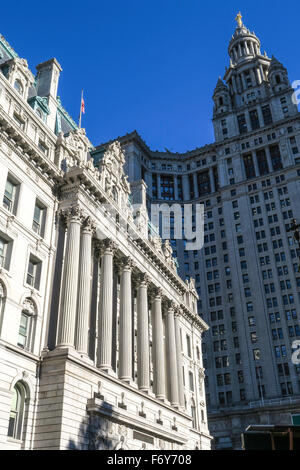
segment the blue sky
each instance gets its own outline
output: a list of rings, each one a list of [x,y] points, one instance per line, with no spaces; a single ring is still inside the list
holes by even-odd
[[[212,94],[219,75],[223,76],[229,61],[227,50],[230,38],[234,31],[236,13],[241,10],[245,25],[255,31],[269,56],[273,54],[288,68],[290,80],[300,79],[299,38],[300,1],[290,0],[284,12],[280,0],[254,1],[221,1],[207,2],[195,0],[105,0],[77,2],[56,1],[46,2],[35,1],[29,2],[4,2],[1,6],[1,32],[20,55],[28,60],[30,68],[34,71],[37,64],[55,56],[63,67],[60,81],[59,92],[64,106],[74,119],[78,119],[81,91],[83,87],[86,107],[83,124],[91,141],[95,145],[136,129],[152,149],[183,152],[213,142],[212,115]]]

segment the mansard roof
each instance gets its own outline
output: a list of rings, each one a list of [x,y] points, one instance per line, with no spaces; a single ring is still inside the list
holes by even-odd
[[[57,96],[57,117],[56,130],[57,134],[60,132],[67,133],[78,128],[78,126],[62,105],[61,101],[59,96]],[[0,70],[5,74],[9,66],[10,62],[14,59],[19,58],[18,54],[14,50],[8,42],[3,35],[0,35]],[[45,108],[45,112],[48,113],[48,106],[45,102],[45,97],[38,96],[36,84],[36,80],[29,88],[28,98],[28,102],[31,106],[36,100],[40,106]],[[36,69],[39,70],[40,67],[54,61],[58,68],[61,70],[61,66],[55,58],[54,58],[47,61],[37,65]]]

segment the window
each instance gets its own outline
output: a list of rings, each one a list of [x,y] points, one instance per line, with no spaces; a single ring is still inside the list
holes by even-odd
[[[193,373],[191,372],[189,372],[189,386],[191,391],[194,391],[194,380]]]
[[[281,159],[281,155],[280,153],[279,146],[278,145],[274,145],[270,147],[270,152],[273,168],[274,171],[277,171],[282,169],[283,167]]]
[[[196,409],[194,400],[192,400],[191,405],[191,410],[192,422],[192,426],[195,430],[197,427],[197,422],[196,413]]]
[[[33,230],[42,237],[44,236],[45,223],[46,213],[46,208],[39,202],[41,201],[36,200],[34,212],[33,223]]]
[[[26,298],[24,302],[20,320],[18,340],[18,346],[24,349],[28,350],[32,350],[33,346],[34,324],[36,316],[36,308],[34,302],[30,298]]]
[[[16,213],[17,205],[18,194],[19,184],[14,181],[9,175],[6,182],[4,197],[3,200],[3,204],[6,209],[10,212],[14,214]]]
[[[251,154],[250,154],[243,157],[244,164],[246,176],[247,179],[249,179],[256,177],[255,170],[253,159]]]
[[[258,113],[256,109],[251,111],[250,110],[249,116],[250,114],[250,119],[252,130],[255,130],[260,128],[259,118],[258,117]]]
[[[0,234],[0,267],[7,269],[5,270],[9,270],[10,262],[12,247],[12,240],[7,237],[8,236]]]
[[[15,386],[13,391],[13,395],[11,403],[8,431],[8,436],[16,439],[20,440],[22,435],[22,427],[23,423],[24,413],[26,394],[25,388],[22,382],[18,382]]]
[[[239,129],[240,134],[248,133],[247,132],[247,126],[245,116],[246,115],[242,114],[237,117]]]
[[[254,349],[253,352],[253,357],[255,361],[260,360],[260,350],[258,349]]]
[[[15,79],[14,86],[15,90],[21,95],[23,95],[23,87],[21,81],[17,79],[16,81]]]
[[[42,265],[41,261],[37,259],[34,255],[31,254],[29,260],[28,264],[27,277],[26,282],[31,286],[38,290],[39,290],[40,285],[41,269]]]
[[[191,341],[189,336],[187,335],[186,334],[187,344],[187,353],[189,357],[193,357],[191,355]]]
[[[272,124],[273,121],[271,112],[270,107],[271,106],[267,105],[262,107],[262,113],[264,121],[264,125],[266,126],[270,124]]]

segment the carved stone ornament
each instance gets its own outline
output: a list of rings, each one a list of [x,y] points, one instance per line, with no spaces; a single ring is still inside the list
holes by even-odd
[[[83,217],[82,209],[78,206],[74,206],[62,211],[61,212],[62,217],[67,225],[72,221],[74,221],[81,222]]]
[[[85,217],[82,224],[82,228],[83,232],[88,232],[92,234],[94,234],[96,230],[96,225],[94,220],[89,216]]]

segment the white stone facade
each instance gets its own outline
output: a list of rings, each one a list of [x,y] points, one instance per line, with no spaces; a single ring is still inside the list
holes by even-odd
[[[82,129],[78,129],[56,96],[60,67],[55,59],[39,65],[36,82],[25,61],[19,58],[2,36],[0,42],[0,362],[0,449],[210,449],[211,437],[208,430],[201,345],[202,335],[208,326],[197,314],[197,294],[193,282],[183,282],[177,274],[168,243],[162,244],[159,238],[146,238],[148,227],[144,182],[135,182],[132,186],[132,197],[141,204],[136,214],[129,201],[131,188],[123,169],[125,157],[117,140],[107,147],[96,169],[90,156],[91,144]]]

